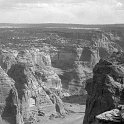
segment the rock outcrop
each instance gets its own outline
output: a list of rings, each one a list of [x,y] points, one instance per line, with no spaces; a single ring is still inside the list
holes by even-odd
[[[1,49],[0,52],[0,65],[6,73],[11,67],[11,65],[15,63],[16,61],[16,59],[15,59],[18,53],[16,50],[11,50]]]
[[[101,117],[97,116],[107,111],[111,111],[113,109],[117,109],[120,104],[123,105],[124,103],[124,84],[123,80],[124,76],[124,69],[123,65],[119,63],[118,59],[116,59],[116,63],[110,61],[104,60],[100,60],[98,64],[97,63],[93,70],[93,79],[87,81],[86,88],[88,94],[86,104],[85,116],[84,119],[83,124],[91,124],[96,123],[96,115],[99,119]],[[110,115],[111,119],[108,120],[111,121],[112,121],[112,115],[111,117]],[[107,117],[109,118],[109,116]]]
[[[8,75],[15,80],[15,86],[18,92],[18,96],[21,103],[21,113],[24,118],[25,121],[30,120],[28,119],[34,116],[32,112],[33,111],[33,113],[35,109],[36,113],[34,114],[37,114],[38,110],[42,111],[45,114],[55,114],[56,111],[55,108],[54,104],[52,102],[49,97],[40,85],[35,77],[34,73],[27,65],[17,64],[16,64],[11,67],[12,68],[8,71]],[[32,108],[33,110],[31,110]]]
[[[8,76],[0,66],[0,111],[1,121],[5,121],[11,124],[23,124],[23,120],[20,112],[20,105],[18,95],[17,89],[15,88],[15,84],[14,80],[13,80],[9,77]]]
[[[42,85],[43,84],[47,85],[47,87],[52,88],[59,89],[60,91],[62,87],[61,82],[61,80],[57,74],[55,72],[51,64],[51,60],[50,55],[48,51],[47,52],[41,49],[42,50],[34,48],[31,48],[29,49],[17,51],[16,50],[12,50],[8,49],[10,50],[3,49],[1,50],[0,59],[0,64],[2,68],[3,68],[5,72],[9,72],[8,71],[11,67],[13,65],[19,63],[25,64],[29,66],[30,66],[30,67],[35,74],[37,74],[37,79],[38,77],[38,75],[42,77],[43,78],[41,79],[46,81],[45,82],[44,84],[43,81],[42,81]]]
[[[63,104],[60,98],[61,91],[62,87],[60,78],[59,77],[54,71],[51,65],[51,61],[50,56],[49,54],[34,48],[32,49],[22,50],[17,52],[16,56],[12,53],[14,52],[5,51],[7,52],[2,52],[1,57],[1,63],[0,63],[2,67],[6,72],[0,70],[1,75],[2,73],[12,78],[9,78],[14,80],[12,81],[14,82],[12,85],[14,87],[9,87],[13,90],[16,90],[17,99],[19,109],[18,111],[24,123],[33,122],[37,123],[35,122],[38,120],[38,116],[50,116],[50,115],[59,113],[60,114],[64,114],[65,112]],[[7,83],[11,85],[12,80],[9,80]],[[9,104],[12,104],[11,100]],[[56,92],[52,91],[57,91],[57,94]],[[2,90],[1,93],[3,92]],[[11,109],[10,112],[12,111]],[[21,124],[23,123],[18,123]]]

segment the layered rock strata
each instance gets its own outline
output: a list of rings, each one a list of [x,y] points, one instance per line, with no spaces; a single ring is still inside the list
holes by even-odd
[[[17,52],[16,56],[11,52],[8,51],[4,52],[2,50],[1,59],[1,63],[0,63],[2,67],[7,73],[6,75],[10,77],[14,80],[14,84],[13,85],[15,88],[17,96],[17,102],[19,103],[18,107],[20,116],[21,116],[24,123],[35,122],[35,124],[38,119],[38,116],[49,116],[53,114],[57,115],[57,111],[60,114],[64,114],[65,112],[63,104],[58,94],[61,93],[61,87],[62,89],[61,81],[57,74],[54,71],[51,65],[51,62],[49,54],[42,51],[39,51],[39,49],[33,49],[35,48],[27,50],[19,51]],[[51,89],[57,90],[57,93],[52,91]],[[11,102],[10,100],[10,104],[12,104]],[[1,73],[3,73],[2,70]],[[3,60],[4,57],[4,62]]]

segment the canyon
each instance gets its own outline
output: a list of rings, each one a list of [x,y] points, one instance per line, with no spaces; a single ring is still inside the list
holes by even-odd
[[[25,27],[20,27],[12,28],[1,28],[0,31],[0,97],[1,97],[0,101],[1,121],[11,124],[22,124],[35,123],[39,124],[43,122],[46,124],[51,123],[55,123],[54,118],[59,124],[59,121],[67,123],[74,123],[75,121],[71,122],[71,117],[75,117],[80,124],[82,116],[82,123],[87,124],[95,123],[96,120],[100,121],[103,116],[99,114],[101,114],[105,112],[115,108],[114,103],[112,100],[113,96],[107,94],[111,94],[110,90],[116,90],[111,88],[113,83],[109,84],[103,81],[105,77],[100,75],[105,75],[107,74],[114,75],[118,69],[118,64],[123,64],[124,61],[123,56],[123,52],[124,46],[123,41],[124,37],[123,33],[123,29],[119,27],[113,27],[107,26],[100,27],[96,26],[96,28],[92,27],[79,29],[80,28],[59,28],[39,27]],[[107,77],[111,82],[115,82],[110,78],[114,77]],[[103,85],[105,85],[106,90],[104,91]],[[100,120],[96,115],[100,115]],[[90,101],[94,101],[92,105]],[[117,67],[115,70],[115,64]],[[120,65],[122,71],[122,65]],[[109,69],[109,72],[105,72]],[[95,104],[96,101],[99,104]],[[107,103],[111,103],[108,106]],[[113,94],[116,95],[115,91]],[[85,103],[86,105],[86,111],[85,108]],[[84,117],[84,123],[83,120],[83,115]]]

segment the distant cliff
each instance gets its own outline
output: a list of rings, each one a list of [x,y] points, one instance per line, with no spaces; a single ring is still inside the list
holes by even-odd
[[[76,85],[78,85],[79,92],[83,92],[79,90],[82,90],[85,86],[85,80],[90,77],[92,76],[92,70],[95,65],[99,62],[100,58],[105,59],[114,52],[123,51],[119,44],[114,40],[120,40],[119,36],[115,36],[111,33],[109,33],[101,31],[93,31],[85,35],[85,40],[78,41],[78,44],[76,44],[76,40],[71,44],[71,40],[68,44],[70,43],[70,46],[64,46],[61,48],[58,47],[58,51],[54,52],[57,53],[51,58],[53,66],[59,68],[60,68],[63,70],[65,70],[63,75],[61,76],[63,87],[74,91],[75,88],[75,92],[77,92],[77,88]]]

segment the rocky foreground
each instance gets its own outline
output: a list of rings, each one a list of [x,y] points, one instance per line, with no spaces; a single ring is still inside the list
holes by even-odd
[[[115,53],[107,60],[100,60],[99,63],[96,64],[93,70],[93,78],[88,80],[86,85],[86,89],[88,94],[86,104],[85,116],[84,119],[83,124],[120,124],[124,123],[124,54],[117,52],[119,53]]]

